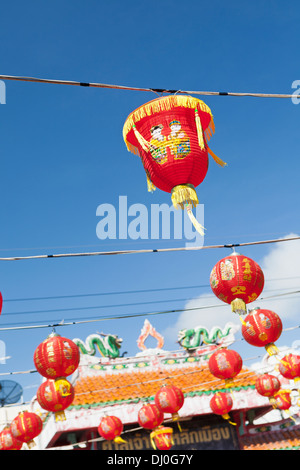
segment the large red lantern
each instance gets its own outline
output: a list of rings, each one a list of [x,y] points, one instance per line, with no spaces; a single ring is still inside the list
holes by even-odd
[[[225,348],[221,348],[213,353],[210,357],[208,364],[211,374],[220,379],[224,379],[226,386],[230,386],[232,384],[232,380],[238,375],[242,368],[243,364],[242,358],[238,352]]]
[[[72,384],[65,378],[61,378],[55,380],[49,379],[41,384],[37,391],[37,400],[41,407],[46,410],[55,414],[55,420],[66,420],[64,410],[69,407],[72,403],[74,399],[74,388]]]
[[[247,313],[246,305],[256,300],[262,292],[264,285],[264,276],[263,272],[258,264],[250,258],[234,252],[231,256],[228,256],[220,260],[213,268],[210,275],[210,283],[213,293],[221,300],[226,303],[231,305],[233,312],[243,315]]]
[[[123,431],[123,424],[121,420],[117,417],[115,416],[106,416],[102,418],[98,427],[98,431],[101,437],[102,437],[107,440],[112,440],[116,443],[120,443],[125,442],[120,436]]]
[[[138,413],[138,422],[140,426],[146,429],[153,429],[159,426],[163,422],[164,418],[164,414],[156,404],[152,404],[148,403],[141,407]]]
[[[210,401],[210,407],[213,413],[222,416],[224,419],[229,420],[230,418],[229,413],[232,409],[233,405],[233,401],[231,396],[230,393],[222,392],[218,392],[213,395],[213,396]]]
[[[173,444],[174,444],[173,437],[173,429],[170,427],[159,426],[158,428],[153,431],[150,435],[151,442],[154,449],[163,450],[170,450]]]
[[[71,340],[59,335],[54,332],[35,349],[34,356],[34,363],[38,372],[44,377],[49,379],[53,379],[61,377],[66,377],[72,374],[78,367],[80,359],[80,354],[78,346]]]
[[[1,431],[0,436],[0,450],[20,450],[24,443],[18,440],[13,436],[9,427],[6,427]]]
[[[164,413],[170,413],[174,421],[179,418],[178,412],[184,404],[184,395],[181,389],[173,385],[163,385],[160,390],[156,393],[155,398],[155,403],[160,410]]]
[[[261,395],[265,397],[273,397],[279,390],[281,386],[281,384],[279,380],[276,376],[269,374],[266,373],[258,377],[255,383],[255,388],[257,392]]]
[[[289,354],[280,359],[279,367],[279,371],[284,378],[291,380],[295,380],[293,381],[298,382],[300,379],[300,356],[298,355],[293,354]]]
[[[10,428],[12,435],[18,440],[22,442],[27,444],[30,449],[35,446],[34,438],[39,435],[42,430],[43,423],[40,417],[35,413],[27,411],[24,411],[19,413],[17,417],[11,422]]]
[[[273,397],[272,403],[274,408],[277,408],[283,410],[287,410],[291,407],[292,403],[290,393],[292,393],[288,390],[278,390]]]
[[[191,206],[195,207],[198,203],[195,187],[202,183],[207,173],[208,167],[208,152],[221,167],[225,165],[208,147],[207,142],[214,131],[214,124],[211,111],[207,105],[200,100],[190,96],[172,95],[153,100],[141,106],[130,114],[124,124],[123,133],[124,140],[129,151],[140,156],[147,176],[148,190],[153,191],[156,187],[163,191],[170,193],[173,204],[176,208],[188,205],[188,213],[196,228],[201,231],[191,213]]]
[[[274,312],[270,310],[257,308],[250,311],[250,312],[245,318],[242,325],[242,335],[247,342],[252,345],[258,347],[265,347],[265,348],[269,355],[274,355],[278,353],[278,349],[274,343],[280,336],[282,332],[282,323],[280,317]]]

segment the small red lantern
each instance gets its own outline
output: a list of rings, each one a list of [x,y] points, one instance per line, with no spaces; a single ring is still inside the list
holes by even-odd
[[[151,442],[154,449],[163,450],[170,450],[170,449],[174,443],[173,438],[173,429],[170,427],[159,426],[158,428],[153,431],[150,435]]]
[[[228,393],[222,392],[218,392],[213,395],[213,396],[210,401],[210,407],[213,413],[221,416],[225,419],[229,420],[230,418],[229,414],[228,414],[231,410],[233,406],[233,401],[230,394]]]
[[[283,410],[288,410],[291,406],[292,402],[291,401],[290,391],[288,390],[279,390],[274,396],[272,402],[274,408],[277,408]]]
[[[27,444],[30,449],[35,446],[34,438],[39,435],[42,430],[43,424],[41,418],[35,413],[27,411],[24,411],[19,413],[17,417],[11,422],[10,428],[12,435],[18,440],[22,442]]]
[[[282,323],[280,318],[277,314],[270,310],[257,308],[252,310],[246,317],[243,322],[241,331],[244,338],[251,345],[259,347],[264,347],[270,356],[278,353],[278,348],[273,344],[280,336],[282,332]]]
[[[0,313],[1,315],[3,304],[3,298],[1,292],[0,293]]]
[[[184,395],[181,389],[173,385],[163,385],[161,389],[156,393],[155,398],[155,403],[160,410],[164,413],[170,413],[174,421],[178,419],[179,417],[178,413],[179,409],[183,406],[184,400]]]
[[[140,156],[147,178],[149,192],[157,188],[163,191],[170,193],[174,208],[181,207],[182,209],[188,204],[188,214],[195,227],[203,234],[202,227],[197,226],[191,212],[191,206],[195,207],[198,203],[195,187],[202,183],[208,171],[208,152],[220,166],[226,165],[208,147],[207,142],[214,130],[213,116],[208,106],[199,99],[189,96],[182,96],[177,94],[156,99],[144,104],[129,115],[124,124],[123,137],[128,150]]]
[[[255,388],[258,393],[263,396],[268,397],[273,397],[275,393],[276,393],[280,390],[281,384],[279,380],[276,376],[269,374],[264,374],[260,376],[256,380],[255,384]]]
[[[61,378],[55,380],[49,379],[41,384],[37,391],[37,400],[41,407],[46,410],[55,413],[55,421],[62,420],[66,420],[64,410],[69,407],[72,403],[74,399],[74,388],[70,382],[65,378]]]
[[[53,379],[61,377],[66,377],[72,374],[78,367],[80,359],[80,354],[78,346],[71,340],[64,337],[62,337],[54,332],[35,349],[34,356],[34,363],[38,372],[44,377],[49,379]]]
[[[224,379],[226,386],[230,386],[234,377],[238,375],[242,368],[243,364],[242,359],[238,352],[225,348],[223,348],[216,351],[210,356],[208,364],[211,374],[220,379]]]
[[[18,440],[13,436],[9,427],[6,427],[1,431],[0,436],[0,450],[20,450],[24,443]]]
[[[120,443],[125,442],[120,436],[123,431],[123,424],[119,418],[115,416],[106,416],[101,419],[98,429],[100,436],[107,440],[112,440],[116,443]]]
[[[140,426],[146,429],[153,429],[160,425],[163,421],[164,419],[164,415],[162,411],[154,404],[147,403],[141,407],[138,413],[138,422]]]
[[[246,304],[250,303],[256,300],[262,292],[264,285],[264,275],[262,270],[256,262],[250,258],[234,252],[231,256],[228,256],[220,260],[213,268],[210,275],[210,284],[213,292],[219,299],[228,304],[231,304],[232,311],[240,315],[247,314]]]
[[[298,355],[293,354],[289,354],[280,359],[279,370],[282,376],[286,378],[286,379],[293,380],[297,383],[300,379],[300,356]]]

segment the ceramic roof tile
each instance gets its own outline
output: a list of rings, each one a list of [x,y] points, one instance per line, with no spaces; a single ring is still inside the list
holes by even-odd
[[[156,371],[151,369],[147,370],[140,370],[136,372],[128,370],[122,371],[116,374],[110,374],[103,371],[99,371],[99,375],[79,378],[75,384],[75,398],[72,405],[87,405],[97,403],[104,403],[129,399],[135,399],[153,396],[162,385],[171,383],[181,388],[184,393],[201,392],[225,388],[225,382],[220,379],[216,379],[210,372],[207,365],[202,366],[177,367],[173,370],[168,370]],[[233,381],[232,386],[236,388],[254,386],[256,375],[252,372],[244,368],[240,373]]]
[[[282,429],[275,431],[264,432],[256,434],[249,434],[241,438],[241,446],[243,450],[288,450],[293,449],[298,450],[300,447],[300,427],[288,429]]]

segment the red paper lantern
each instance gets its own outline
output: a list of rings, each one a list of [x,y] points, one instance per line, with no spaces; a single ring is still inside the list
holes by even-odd
[[[158,428],[153,431],[150,435],[151,442],[154,449],[163,450],[170,450],[173,444],[174,444],[173,437],[173,430],[171,427],[167,427],[159,426]]]
[[[221,167],[225,165],[208,147],[207,142],[214,131],[214,125],[211,111],[205,103],[198,99],[188,96],[172,95],[153,100],[138,108],[130,114],[124,124],[123,133],[124,140],[129,151],[140,156],[146,173],[149,191],[153,191],[156,187],[163,191],[170,193],[174,206],[183,208],[187,204],[193,206],[199,204],[195,189],[205,178],[208,168],[208,152]],[[192,220],[191,213],[189,209],[188,212]]]
[[[164,419],[164,415],[163,411],[160,410],[156,404],[152,404],[148,403],[141,407],[138,413],[138,422],[140,426],[146,429],[153,429],[160,425],[163,421]]]
[[[0,450],[20,450],[24,443],[18,440],[13,436],[9,427],[8,427],[4,429],[3,429],[0,434]]]
[[[242,368],[243,362],[241,357],[237,351],[223,348],[216,351],[210,356],[208,364],[211,374],[220,379],[224,379],[227,386],[230,386],[234,377],[238,375]]]
[[[37,347],[34,353],[34,363],[38,372],[44,377],[49,379],[53,379],[61,377],[66,377],[72,374],[78,367],[80,359],[80,354],[78,346],[71,340],[54,333],[53,333]]]
[[[279,371],[283,377],[290,380],[294,380],[296,382],[300,380],[300,356],[298,355],[292,354],[288,354],[281,359],[279,365]]]
[[[55,420],[66,420],[64,410],[69,407],[72,403],[74,399],[74,388],[72,384],[65,378],[61,378],[55,380],[49,379],[41,384],[37,391],[37,400],[41,407],[47,411],[55,413]]]
[[[120,443],[125,442],[120,436],[123,431],[123,424],[119,418],[115,416],[106,416],[101,419],[98,429],[100,436],[107,440],[112,440],[116,443]]]
[[[279,390],[274,396],[272,402],[274,408],[277,408],[283,410],[288,410],[291,406],[292,402],[291,401],[290,391],[288,390]]]
[[[231,304],[232,311],[241,315],[247,314],[246,305],[256,300],[262,292],[264,285],[264,276],[263,272],[258,264],[250,258],[237,253],[231,253],[233,254],[222,259],[213,268],[210,275],[210,283],[213,293],[221,300],[226,303]]]
[[[41,419],[37,414],[28,411],[24,411],[19,413],[17,417],[13,420],[10,426],[11,433],[16,439],[22,442],[27,444],[30,449],[35,446],[34,438],[39,435],[42,430],[43,424]]]
[[[170,413],[173,420],[177,420],[179,417],[178,413],[179,409],[183,406],[184,400],[184,395],[181,389],[173,385],[163,385],[161,389],[156,393],[155,398],[155,403],[160,410],[164,413]]]
[[[233,401],[230,394],[228,393],[222,392],[218,392],[213,395],[213,396],[210,401],[210,407],[213,413],[219,415],[220,415],[225,419],[230,419],[230,417],[228,413],[230,412],[233,406]]]
[[[270,310],[257,308],[251,311],[244,320],[242,326],[242,334],[245,340],[250,344],[257,347],[265,347],[269,355],[278,354],[278,348],[273,344],[280,336],[282,332],[282,323],[280,318],[277,314]]]
[[[1,315],[3,304],[3,298],[1,292],[0,293],[0,313]]]
[[[279,391],[281,384],[279,380],[276,376],[269,374],[264,374],[260,376],[256,380],[255,384],[255,388],[258,393],[263,396],[268,397],[273,397],[275,393]]]

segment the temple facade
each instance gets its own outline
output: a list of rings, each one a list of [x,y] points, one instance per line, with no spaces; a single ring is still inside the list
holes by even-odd
[[[181,389],[185,397],[183,406],[179,411],[179,421],[173,421],[171,415],[165,414],[164,424],[172,427],[174,443],[172,450],[241,450],[275,448],[300,448],[300,427],[296,419],[283,416],[279,410],[274,410],[268,398],[259,395],[255,389],[257,373],[243,366],[242,370],[229,385],[212,375],[208,367],[208,359],[212,352],[221,347],[229,347],[235,340],[236,326],[229,324],[223,329],[215,328],[209,331],[202,327],[180,331],[178,336],[179,350],[170,352],[163,350],[164,339],[153,327],[146,319],[137,343],[140,350],[134,357],[121,357],[120,352],[122,340],[114,335],[91,335],[84,341],[78,338],[74,338],[81,352],[80,365],[71,380],[75,388],[75,398],[71,406],[65,411],[65,419],[57,420],[53,414],[42,410],[34,397],[30,408],[44,418],[43,432],[35,439],[36,449],[93,450],[153,450],[150,438],[150,431],[140,427],[137,420],[139,410],[146,402],[153,403],[155,394],[163,385],[172,384]],[[101,438],[97,430],[102,416],[114,415],[121,419],[124,427],[122,437],[125,442],[118,444]],[[217,391],[229,391],[233,400],[233,406],[229,420],[214,414],[210,407],[210,400]],[[157,348],[149,349],[146,345],[149,335],[157,340]]]

